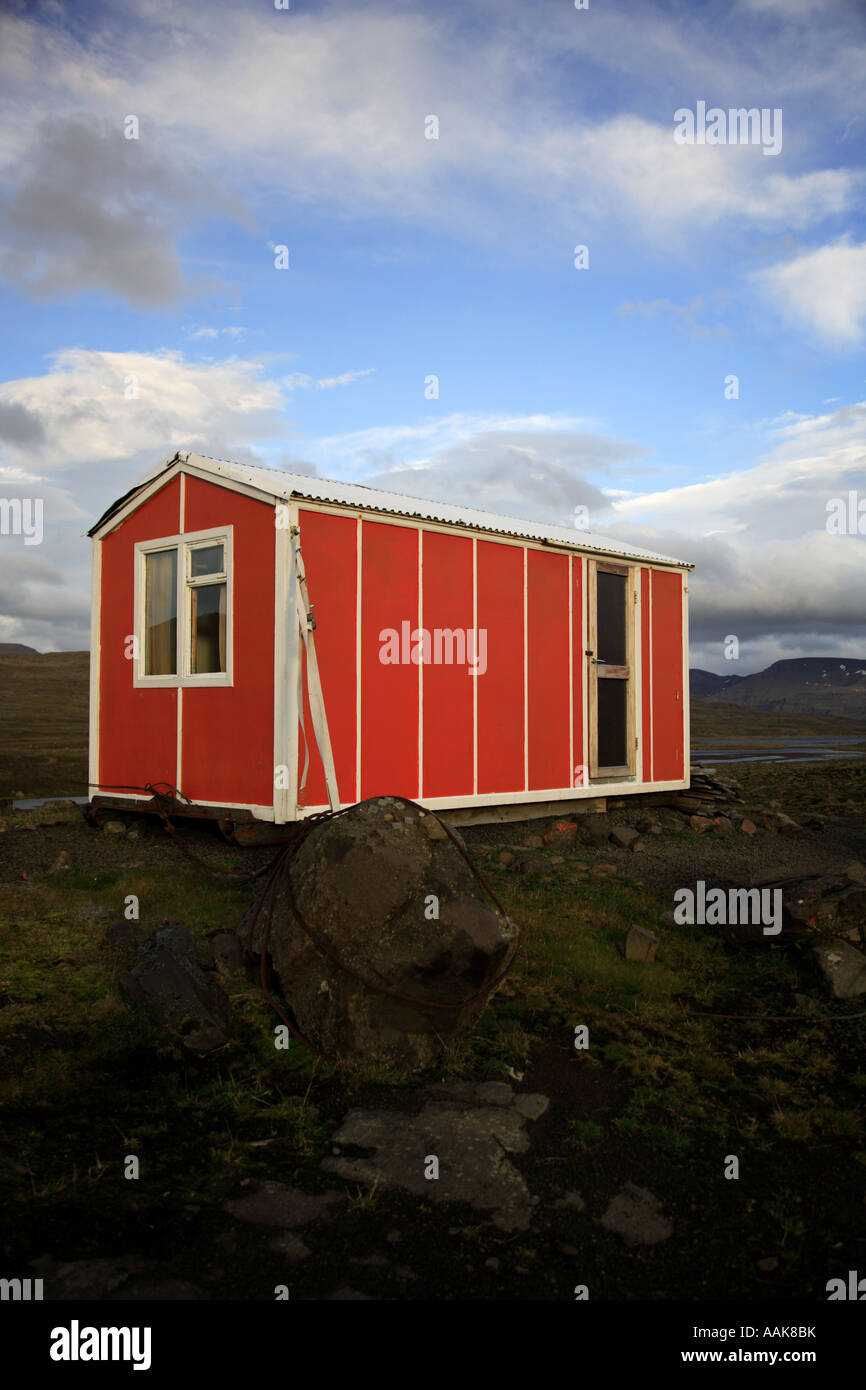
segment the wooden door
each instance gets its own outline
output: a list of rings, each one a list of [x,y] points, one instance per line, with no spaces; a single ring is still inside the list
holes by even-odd
[[[590,779],[634,777],[636,748],[634,709],[634,607],[636,599],[635,572],[633,567],[598,561],[588,561],[589,643],[586,653],[589,696],[590,743]]]

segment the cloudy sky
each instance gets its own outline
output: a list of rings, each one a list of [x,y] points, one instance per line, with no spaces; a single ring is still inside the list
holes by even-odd
[[[827,532],[828,503],[854,495],[866,513],[866,171],[866,5],[852,0],[592,0],[581,10],[570,0],[289,0],[109,3],[7,0],[0,18],[0,355],[0,498],[43,499],[44,540],[0,534],[0,638],[50,650],[88,646],[89,525],[109,503],[178,447],[571,525],[583,506],[591,527],[697,563],[691,583],[693,664],[743,675],[785,655],[865,655],[866,535]],[[765,137],[737,143],[729,110],[765,110]],[[707,111],[708,139],[685,143],[683,111]],[[738,667],[722,657],[727,634],[741,639]]]

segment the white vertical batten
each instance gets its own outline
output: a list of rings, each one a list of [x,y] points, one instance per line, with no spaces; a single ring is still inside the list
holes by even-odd
[[[569,782],[572,787],[575,783],[574,764],[574,739],[573,735],[574,713],[574,700],[573,681],[574,663],[573,640],[573,557],[569,554],[568,559],[568,645],[569,663],[568,678],[569,700]]]
[[[682,630],[683,664],[683,778],[690,783],[690,692],[689,669],[689,623],[688,600],[688,572],[681,576],[683,613]]]
[[[524,791],[529,791],[528,762],[528,550],[524,545],[523,550],[523,687],[524,721]]]
[[[91,605],[89,691],[89,745],[88,755],[89,796],[98,791],[100,755],[99,741],[100,721],[101,612],[102,540],[94,538],[91,542]]]
[[[294,577],[290,572],[291,545],[290,540],[291,510],[285,502],[274,498],[275,562],[274,601],[274,733],[272,789],[275,824],[282,824],[293,819],[298,788],[292,788],[291,776],[293,761],[290,745],[290,724],[295,710],[296,671],[294,687],[291,683],[289,655],[293,628],[291,618],[295,615],[294,596]],[[277,788],[277,767],[286,767],[286,788]],[[277,526],[278,507],[284,508],[282,515],[287,525]],[[295,737],[297,741],[297,723],[295,719]]]
[[[643,778],[642,682],[642,583],[640,567],[630,567],[630,582],[633,586],[634,597],[631,601],[633,605],[633,639],[631,656],[632,668],[630,679],[633,683],[632,698],[634,713],[634,736],[637,741],[635,751],[634,770],[635,782],[641,782]]]
[[[356,544],[356,620],[355,641],[356,663],[356,790],[355,799],[358,803],[361,799],[361,777],[362,773],[361,744],[362,688],[361,684],[362,664],[362,563],[363,541],[363,518],[359,515],[357,519]]]
[[[302,642],[296,606],[295,587],[296,582],[293,563],[291,534],[292,528],[300,524],[298,503],[290,500],[287,533],[287,556],[288,582],[286,608],[286,658],[287,688],[284,696],[287,712],[286,765],[288,769],[288,785],[286,811],[288,820],[298,820],[299,728],[298,692]]]
[[[473,536],[472,541],[473,612],[473,626],[475,634],[475,674],[473,681],[473,795],[477,795],[478,791],[478,681],[479,643],[478,620],[477,587],[477,538]]]
[[[177,574],[178,593],[177,598],[177,643],[178,649],[176,661],[178,677],[177,696],[177,727],[176,772],[175,785],[179,792],[182,788],[183,696],[183,682],[182,678],[186,656],[185,647],[188,636],[187,629],[186,552],[182,544],[178,549]],[[182,537],[185,533],[185,509],[186,503],[185,476],[181,465],[179,473],[179,512],[178,535]]]
[[[583,663],[582,699],[583,703],[582,736],[582,761],[583,773],[581,785],[586,787],[590,786],[589,757],[589,688],[591,677],[590,659],[586,655],[583,643],[587,640],[590,629],[588,560],[586,556],[581,556],[581,659]]]
[[[649,734],[648,767],[644,769],[647,780],[652,781],[654,746],[653,703],[653,675],[654,659],[653,636],[653,609],[652,604],[654,571],[649,568],[648,591],[648,637],[649,659],[648,681],[649,697]]]
[[[421,645],[419,653],[420,659],[418,663],[419,678],[418,693],[418,736],[417,745],[418,767],[417,795],[419,802],[423,801],[423,762],[424,750],[423,727],[424,691],[423,673],[424,669],[423,618],[423,530],[419,525],[417,558],[418,564],[417,623]]]

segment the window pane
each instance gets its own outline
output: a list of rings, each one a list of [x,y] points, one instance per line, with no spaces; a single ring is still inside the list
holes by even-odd
[[[598,660],[615,665],[628,665],[626,654],[626,576],[599,570],[597,574],[597,632],[598,650],[596,654]]]
[[[145,563],[145,675],[176,675],[177,607],[177,550],[146,553]]]
[[[226,583],[212,585],[206,585],[190,588],[191,612],[191,644],[190,672],[194,674],[226,672]]]
[[[598,736],[598,764],[600,768],[626,765],[628,761],[626,746],[626,700],[628,683],[627,679],[609,678],[598,678],[597,683]]]
[[[223,547],[221,543],[209,546],[194,547],[190,549],[190,574],[192,578],[213,574],[220,574],[224,572]]]

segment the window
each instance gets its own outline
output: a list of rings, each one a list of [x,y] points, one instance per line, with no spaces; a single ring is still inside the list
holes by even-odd
[[[136,547],[136,666],[134,682],[136,686],[232,685],[232,527],[216,530],[140,543]]]
[[[145,674],[152,676],[176,675],[177,635],[177,553],[175,549],[150,552],[145,555]]]
[[[227,590],[224,543],[204,542],[186,546],[187,562],[187,585],[189,609],[187,662],[188,674],[195,675],[226,672]]]

